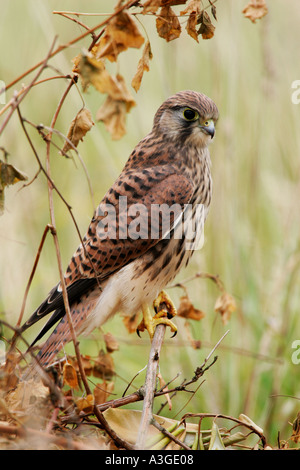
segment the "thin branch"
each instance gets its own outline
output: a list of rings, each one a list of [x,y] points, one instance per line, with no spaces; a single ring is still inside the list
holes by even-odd
[[[181,441],[175,436],[161,425],[154,419],[152,419],[151,422],[152,425],[166,436],[168,437],[178,445],[184,449],[189,451],[191,450],[189,446],[188,446],[183,442]]]
[[[25,134],[38,163],[40,169],[46,177],[48,181],[48,185],[50,183],[62,201],[66,206],[69,212],[73,222],[81,243],[83,247],[85,254],[89,260],[94,270],[99,287],[100,287],[96,271],[88,253],[87,252],[77,223],[73,213],[72,208],[59,190],[50,176],[46,170],[43,166],[36,150],[30,137],[24,124],[26,122],[35,127],[40,133],[40,128],[29,121],[22,116],[18,105],[17,110],[22,127]],[[48,141],[48,137],[43,134],[42,135],[45,141]],[[55,132],[54,128],[49,128],[49,132]]]
[[[144,399],[142,416],[139,429],[138,438],[135,446],[139,449],[144,449],[148,431],[148,429],[153,417],[152,413],[153,405],[154,395],[156,384],[156,378],[161,349],[166,329],[166,325],[161,324],[156,327],[151,346],[149,357],[145,382],[143,387],[144,389]]]
[[[55,43],[57,38],[55,37],[49,51],[44,60],[39,63],[36,68],[40,67],[40,68],[35,76],[27,88],[18,100],[15,96],[14,99],[14,103],[12,104],[10,112],[6,117],[0,129],[0,136],[3,131],[8,123],[12,115],[21,102],[26,96],[43,71],[47,66],[48,61],[51,56]],[[6,86],[6,91],[8,88],[8,86]]]
[[[71,46],[94,32],[98,29],[105,25],[113,18],[126,9],[132,7],[137,0],[129,0],[117,10],[112,13],[107,19],[103,21],[99,24],[91,28],[87,31],[78,36],[70,41],[66,44],[61,45],[51,52],[48,58],[49,59],[53,57],[65,49],[69,48]],[[8,84],[5,88],[7,90],[13,86],[29,74],[34,71],[44,63],[44,61],[41,61],[33,66],[14,80]]]
[[[183,422],[188,418],[194,417],[198,417],[202,418],[211,417],[215,419],[220,418],[229,420],[233,421],[237,423],[241,426],[245,426],[247,428],[252,432],[258,435],[264,447],[268,444],[265,437],[262,432],[259,431],[258,428],[252,425],[251,424],[239,419],[228,415],[213,413],[187,413],[182,417],[181,422]]]
[[[34,263],[29,279],[27,283],[20,313],[18,320],[15,327],[19,327],[21,324],[25,308],[26,302],[31,284],[38,264],[43,247],[46,237],[51,227],[48,223],[44,230],[41,241],[40,242]]]
[[[213,281],[217,286],[221,292],[224,292],[224,287],[223,283],[220,278],[219,275],[215,275],[208,273],[203,272],[199,272],[194,275],[178,283],[168,286],[168,288],[174,288],[179,287],[185,290],[186,290],[185,284],[193,280],[201,278],[204,279],[209,279]]]
[[[81,377],[87,394],[91,394],[91,393],[82,362],[80,352],[78,346],[78,342],[71,314],[66,286],[62,264],[59,243],[57,235],[54,210],[53,195],[53,187],[51,181],[50,156],[50,147],[52,136],[52,130],[47,137],[46,146],[46,170],[49,177],[47,180],[48,186],[48,193],[50,217],[52,228],[51,232],[53,236],[55,247],[58,266],[63,299],[64,303],[65,311],[70,330],[71,336],[73,343]],[[54,127],[63,103],[74,82],[71,80],[56,109],[50,125],[51,129]]]
[[[19,91],[15,93],[13,98],[0,110],[0,116],[5,113],[7,109],[15,103],[16,99],[20,97],[23,94],[29,89],[46,82],[57,79],[70,79],[73,77],[70,75],[57,75],[55,76],[49,77],[39,80],[34,83],[27,86],[23,85],[22,86],[22,87]]]
[[[55,11],[51,12],[54,14],[58,14],[68,19],[69,19],[82,27],[87,30],[90,31],[90,27],[86,25],[77,19],[75,18],[73,18],[68,14],[64,12],[60,12]],[[94,39],[96,35],[93,31],[91,34],[93,39]]]

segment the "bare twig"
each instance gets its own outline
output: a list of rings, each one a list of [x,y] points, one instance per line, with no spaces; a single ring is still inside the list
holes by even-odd
[[[35,76],[27,88],[24,92],[20,97],[19,99],[15,97],[14,101],[11,107],[10,111],[6,117],[0,129],[0,136],[10,119],[12,115],[21,102],[26,96],[43,71],[47,66],[48,61],[52,54],[53,49],[56,41],[56,37],[55,37],[53,42],[47,55],[44,60],[39,63],[36,68],[40,67],[40,68]],[[6,86],[6,91],[8,88],[8,86]]]
[[[50,131],[47,137],[46,146],[46,170],[49,177],[47,180],[48,184],[48,193],[50,217],[52,228],[51,232],[53,236],[55,247],[58,266],[61,286],[64,303],[65,311],[70,330],[71,336],[73,343],[81,377],[87,394],[91,394],[91,393],[82,362],[75,330],[71,314],[70,309],[67,291],[62,264],[59,244],[56,229],[53,199],[53,187],[51,181],[50,156],[50,147],[52,136],[52,131]],[[68,85],[56,109],[50,125],[51,129],[53,129],[64,101],[74,82],[73,79]]]
[[[47,56],[47,60],[53,57],[65,49],[69,48],[71,46],[94,32],[98,29],[105,25],[113,18],[123,11],[135,4],[137,0],[129,0],[123,5],[112,13],[107,19],[96,25],[70,41],[66,44],[61,45],[51,52],[49,56]],[[13,86],[21,80],[26,76],[35,70],[39,67],[43,65],[44,61],[41,61],[33,66],[14,80],[5,86],[6,91]]]
[[[258,435],[264,447],[268,444],[265,437],[263,433],[256,427],[242,420],[228,415],[212,413],[187,413],[182,417],[181,422],[184,422],[187,418],[196,417],[205,418],[209,417],[217,419],[218,418],[226,419],[235,422],[239,424],[237,425],[243,426],[247,428],[252,432]]]
[[[154,419],[152,419],[151,422],[152,425],[166,436],[168,437],[177,444],[181,447],[186,450],[191,450],[189,446],[188,446],[183,442],[181,441],[175,436],[161,425]]]
[[[44,230],[40,244],[38,248],[37,254],[34,263],[25,291],[20,314],[17,322],[16,327],[19,327],[21,324],[25,308],[27,298],[32,281],[37,267],[42,250],[46,237],[50,229],[51,228],[49,224],[47,224]]]
[[[152,419],[152,413],[154,394],[156,382],[157,369],[162,345],[165,333],[166,326],[161,324],[156,327],[151,346],[148,363],[147,370],[146,379],[144,385],[144,399],[142,416],[139,429],[138,438],[136,445],[137,449],[144,449],[148,431],[148,429]]]

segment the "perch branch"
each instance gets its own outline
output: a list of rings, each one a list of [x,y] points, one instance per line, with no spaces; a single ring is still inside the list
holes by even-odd
[[[158,325],[155,330],[151,346],[148,363],[146,377],[144,385],[144,399],[142,416],[139,429],[138,438],[136,445],[137,449],[144,449],[148,431],[149,426],[152,420],[152,413],[157,371],[161,349],[165,333],[166,327],[165,325]]]

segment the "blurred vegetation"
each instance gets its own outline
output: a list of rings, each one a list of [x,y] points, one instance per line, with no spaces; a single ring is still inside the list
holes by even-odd
[[[96,123],[78,148],[87,168],[96,205],[119,173],[136,143],[151,129],[154,113],[167,96],[185,88],[200,91],[214,99],[220,111],[216,139],[211,148],[214,191],[212,204],[206,224],[204,248],[195,254],[188,268],[177,277],[179,282],[201,271],[219,275],[227,290],[236,299],[237,309],[225,326],[213,307],[220,292],[209,279],[196,279],[187,283],[186,287],[194,306],[207,314],[200,322],[190,321],[190,331],[194,339],[202,340],[202,348],[194,349],[191,345],[182,318],[176,320],[179,330],[177,338],[165,340],[159,370],[166,383],[180,373],[179,381],[189,377],[224,333],[230,330],[217,350],[218,360],[205,375],[205,381],[191,400],[184,394],[175,396],[172,411],[163,410],[171,418],[186,412],[209,412],[237,416],[243,412],[264,429],[270,444],[276,445],[279,431],[281,439],[288,439],[292,432],[291,424],[299,408],[299,365],[292,363],[292,342],[300,338],[300,240],[299,236],[300,218],[300,105],[291,103],[292,82],[300,77],[297,48],[300,43],[300,7],[298,1],[268,1],[269,13],[254,25],[241,14],[247,0],[220,0],[216,3],[218,19],[213,39],[195,41],[184,32],[179,39],[168,43],[157,36],[152,17],[139,17],[150,39],[153,57],[138,93],[133,92],[137,104],[127,116],[127,133],[121,140],[113,141],[102,123]],[[46,178],[40,176],[26,188],[19,183],[6,189],[5,212],[0,218],[0,311],[2,317],[13,326],[18,319],[25,289],[45,226],[50,221]],[[79,25],[52,13],[55,9],[96,12],[112,12],[112,1],[50,0],[41,2],[1,0],[0,41],[1,46],[0,79],[8,83],[46,56],[55,34],[62,45],[84,31]],[[51,175],[71,207],[83,235],[94,211],[85,171],[74,152],[74,159],[67,159],[51,148]],[[134,375],[147,364],[150,340],[130,335],[118,315],[102,327],[104,332],[112,332],[119,344],[119,350],[113,353],[116,374],[114,393],[120,396]],[[34,88],[21,105],[22,114],[31,121],[49,126],[58,103],[66,87],[65,80],[56,80]],[[48,235],[26,304],[27,318],[59,279],[53,239]],[[8,161],[32,179],[38,168],[15,113],[1,138],[0,145],[9,152]],[[55,196],[55,216],[64,267],[80,241],[65,205]],[[83,104],[74,86],[59,114],[56,128],[66,135],[70,123]],[[72,67],[71,59],[91,43],[89,38],[68,48],[51,60],[51,64],[68,75]],[[141,50],[129,50],[119,59],[117,68],[129,85],[136,70]],[[103,344],[102,335],[96,330],[92,339],[81,339],[80,348],[85,354],[96,355]],[[94,117],[105,98],[90,87],[83,99]],[[41,158],[45,162],[45,145],[34,129],[28,129]],[[168,290],[177,305],[183,292],[179,287]],[[132,390],[144,383],[143,371],[134,381]],[[33,339],[39,326],[26,334],[28,340]],[[99,18],[88,18],[88,25],[99,23]],[[130,407],[138,409],[140,404],[133,403]]]

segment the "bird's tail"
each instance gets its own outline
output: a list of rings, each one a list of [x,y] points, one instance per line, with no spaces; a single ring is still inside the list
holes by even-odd
[[[69,323],[66,315],[64,315],[38,353],[36,357],[37,360],[30,365],[23,378],[30,377],[38,373],[39,366],[46,368],[55,362],[57,354],[61,351],[66,344],[72,340],[72,335]],[[77,335],[81,333],[83,329],[83,326],[87,318],[92,312],[98,298],[91,295],[80,299],[80,301],[73,305],[70,310],[74,330]]]

